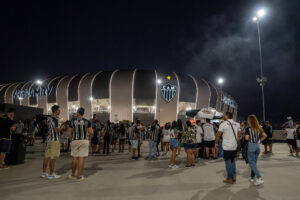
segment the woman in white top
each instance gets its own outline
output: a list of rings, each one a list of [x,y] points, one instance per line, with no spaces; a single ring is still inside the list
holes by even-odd
[[[167,123],[166,123],[162,131],[162,136],[163,148],[164,152],[163,155],[166,155],[167,154],[169,150],[170,138],[170,129],[171,127],[169,122]]]

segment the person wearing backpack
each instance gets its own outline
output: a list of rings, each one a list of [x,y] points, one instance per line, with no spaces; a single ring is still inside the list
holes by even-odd
[[[236,166],[235,159],[237,154],[238,146],[238,139],[240,134],[239,130],[240,128],[240,124],[232,120],[233,116],[231,112],[226,112],[225,116],[224,117],[225,121],[224,122],[220,124],[216,137],[215,142],[215,147],[218,148],[218,146],[219,140],[222,135],[223,139],[222,143],[223,151],[223,156],[227,173],[227,177],[223,182],[228,184],[232,184],[236,182]]]
[[[257,167],[257,163],[258,157],[260,153],[260,143],[266,139],[267,135],[260,126],[256,116],[251,114],[248,118],[248,124],[250,126],[246,129],[245,136],[245,140],[248,141],[248,158],[249,164],[251,168],[251,176],[250,181],[256,185],[257,186],[263,184],[264,182]],[[256,175],[257,180],[254,183],[254,179]]]

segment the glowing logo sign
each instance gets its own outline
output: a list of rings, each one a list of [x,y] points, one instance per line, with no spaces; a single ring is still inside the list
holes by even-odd
[[[45,96],[49,96],[51,93],[53,89],[53,86],[50,86],[46,87],[37,87],[29,89],[21,90],[16,90],[14,94],[14,98],[21,98],[30,97]]]
[[[225,96],[223,98],[223,103],[233,108],[235,108],[235,104],[233,100]]]
[[[177,86],[173,85],[170,83],[164,83],[166,84],[162,84],[160,89],[161,91],[161,95],[163,99],[167,102],[170,102],[176,95],[177,90]]]

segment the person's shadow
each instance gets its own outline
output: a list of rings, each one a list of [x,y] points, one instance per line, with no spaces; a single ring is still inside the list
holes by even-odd
[[[235,193],[230,190],[230,186],[229,185],[225,185],[225,186],[220,187],[210,191],[202,198],[199,197],[199,194],[204,191],[202,190],[200,191],[194,195],[191,199],[192,200],[196,200],[200,199],[205,200],[242,200],[240,199],[247,200],[265,200],[264,198],[260,197],[259,192],[258,190],[263,187],[250,186],[249,188],[242,189]]]

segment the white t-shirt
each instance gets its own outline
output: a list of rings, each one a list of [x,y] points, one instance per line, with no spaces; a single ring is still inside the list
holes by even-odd
[[[240,128],[240,124],[236,122],[235,122],[231,119],[227,120],[229,121],[223,121],[225,122],[221,123],[218,131],[223,133],[223,141],[222,145],[224,150],[233,151],[237,149],[237,143],[235,138],[233,134],[234,134],[232,129],[233,126],[234,131],[236,135],[236,138],[239,136],[237,135]],[[231,128],[230,122],[232,125],[232,127]]]
[[[214,141],[215,139],[215,134],[213,125],[209,123],[205,123],[202,127],[203,128],[204,136],[204,141]]]
[[[163,142],[170,142],[170,129],[163,129],[162,133],[163,135]]]
[[[196,132],[197,130],[196,139],[197,143],[201,143],[202,142],[202,138],[201,134],[203,134],[203,130],[202,130],[201,126],[196,125]]]
[[[295,138],[294,135],[295,129],[287,128],[285,129],[287,133],[287,139],[294,139]]]

